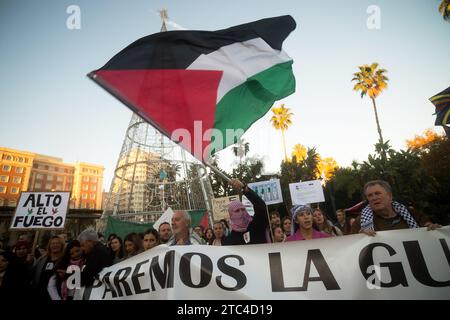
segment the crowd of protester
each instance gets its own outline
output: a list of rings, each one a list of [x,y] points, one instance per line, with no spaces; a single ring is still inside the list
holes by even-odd
[[[66,235],[62,236],[55,235],[50,238],[45,249],[37,247],[33,253],[30,240],[24,233],[12,248],[0,248],[0,298],[25,298],[32,297],[39,300],[70,300],[74,298],[74,290],[67,284],[72,270],[81,270],[81,285],[92,285],[95,277],[103,268],[115,264],[161,245],[188,245],[199,244],[215,246],[272,243],[339,237],[351,234],[362,233],[373,236],[380,231],[425,227],[429,230],[433,230],[441,226],[432,222],[428,216],[393,200],[391,188],[387,182],[378,180],[368,182],[365,186],[363,192],[367,202],[357,218],[347,218],[344,210],[337,210],[336,215],[337,220],[334,225],[320,207],[312,207],[308,205],[294,205],[290,211],[290,215],[281,217],[277,211],[268,212],[264,201],[246,185],[238,180],[231,180],[232,187],[246,196],[253,205],[255,213],[251,216],[242,202],[237,200],[230,203],[228,208],[229,220],[214,221],[210,227],[192,226],[190,215],[184,211],[175,212],[170,223],[165,221],[159,225],[157,230],[151,228],[143,233],[131,232],[123,238],[112,232],[105,241],[103,235],[92,229],[87,229],[80,233],[76,239],[67,239]]]

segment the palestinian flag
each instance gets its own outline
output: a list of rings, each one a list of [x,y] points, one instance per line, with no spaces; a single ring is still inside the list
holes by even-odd
[[[274,102],[295,92],[295,80],[292,70],[292,60],[282,49],[282,43],[297,25],[290,15],[261,20],[217,31],[170,31],[153,34],[140,39],[131,44],[117,54],[101,68],[92,72],[88,76],[144,119],[174,141],[179,143],[198,159],[206,162],[205,149],[210,153],[216,152],[235,142],[253,123],[269,111]],[[227,139],[227,129],[237,130],[241,129],[233,139]]]
[[[436,106],[436,111],[435,115],[436,115],[435,125],[439,125],[443,127],[448,137],[450,137],[450,129],[448,125],[450,124],[450,87],[428,99]]]

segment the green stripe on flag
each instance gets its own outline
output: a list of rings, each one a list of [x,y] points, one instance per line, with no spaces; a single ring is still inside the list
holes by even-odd
[[[226,134],[226,129],[242,129],[245,131],[256,121],[266,114],[275,102],[295,92],[295,78],[292,71],[292,60],[287,62],[275,65],[249,78],[242,84],[229,91],[219,102],[216,109],[214,128],[219,129],[222,133],[225,140]],[[237,141],[224,141],[226,144],[223,148],[236,142]],[[222,148],[216,148],[217,151]]]
[[[106,239],[113,233],[120,237],[121,237],[122,241],[128,233],[134,232],[139,233],[143,233],[147,230],[153,227],[153,223],[146,223],[146,224],[134,222],[126,221],[122,221],[118,219],[111,216],[108,217],[106,229],[104,233]],[[189,210],[188,212],[191,217],[191,227],[193,228],[200,224],[206,212],[205,210]],[[173,211],[178,211],[177,209]]]

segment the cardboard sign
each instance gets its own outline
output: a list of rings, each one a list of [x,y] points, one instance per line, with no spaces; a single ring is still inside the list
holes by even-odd
[[[22,192],[10,227],[11,230],[18,229],[63,229],[64,227],[70,196],[70,192]]]
[[[228,204],[232,201],[237,200],[239,200],[239,196],[235,195],[234,196],[230,196],[212,199],[213,214],[214,220],[214,221],[218,221],[222,219],[229,220],[228,208]]]
[[[271,179],[271,180],[252,183],[249,183],[248,186],[250,188],[255,192],[265,201],[266,205],[269,205],[283,202],[282,194],[281,190],[280,181],[279,179]]]
[[[293,183],[289,184],[289,187],[293,206],[294,205],[309,204],[314,203],[325,202],[325,198],[320,180],[312,180],[310,181],[306,181],[297,183]]]

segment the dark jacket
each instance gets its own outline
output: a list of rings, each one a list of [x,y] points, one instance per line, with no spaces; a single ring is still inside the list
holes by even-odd
[[[94,246],[91,252],[87,254],[85,267],[81,273],[81,286],[90,286],[93,284],[95,277],[103,268],[108,267],[112,265],[112,259],[108,250],[107,247],[100,242],[97,242]]]
[[[33,270],[31,282],[31,286],[33,293],[39,301],[40,300],[47,301],[51,300],[47,288],[48,283],[50,278],[53,274],[55,270],[54,268],[60,259],[52,260],[50,255],[44,255],[35,261],[33,266]]]
[[[248,191],[244,191],[244,194],[253,205],[255,213],[252,220],[248,226],[247,230],[244,232],[239,232],[232,230],[230,234],[222,240],[222,245],[236,245],[253,244],[257,244],[266,243],[266,229],[269,224],[268,216],[265,202],[253,191],[247,187]],[[247,244],[244,239],[244,233],[249,232],[250,240]]]
[[[387,219],[379,216],[374,213],[373,223],[375,231],[384,231],[404,229],[408,229],[409,227],[407,223],[397,214],[396,218],[391,218]],[[427,222],[431,222],[431,219],[420,211],[417,211],[409,207],[408,209],[412,216],[420,227],[423,227]],[[361,217],[360,215],[355,221],[351,227],[351,234],[356,234],[360,232],[361,227],[360,223]]]
[[[28,271],[24,265],[18,260],[12,252],[3,252],[2,254],[7,260],[9,264],[3,276],[0,286],[0,301],[16,299],[25,299],[32,298],[29,295],[29,282]]]

